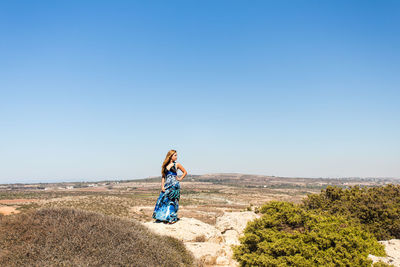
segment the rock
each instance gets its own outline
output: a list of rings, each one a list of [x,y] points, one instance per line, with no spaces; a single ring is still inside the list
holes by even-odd
[[[225,244],[230,245],[238,245],[240,244],[239,239],[238,241],[239,236],[238,232],[235,230],[227,230],[223,235],[223,236],[225,240]]]
[[[400,239],[394,239],[390,240],[378,241],[385,246],[385,248],[386,254],[389,256],[385,257],[380,257],[372,255],[369,255],[369,257],[374,263],[380,261],[384,262],[388,264],[391,264],[395,266],[400,267]]]
[[[216,223],[216,228],[220,230],[222,234],[226,232],[228,230],[235,230],[239,234],[243,233],[243,231],[246,226],[248,221],[253,220],[260,217],[261,216],[251,211],[246,211],[244,212],[226,212],[221,216],[217,218]]]
[[[211,256],[220,256],[216,254],[222,254],[224,253],[220,250],[223,249],[223,246],[219,244],[207,242],[189,242],[185,244],[187,248],[187,249],[191,251],[196,257],[197,258],[206,258],[204,257],[208,255]]]
[[[216,264],[219,265],[228,265],[229,267],[230,262],[228,258],[224,256],[221,256],[216,259]]]
[[[238,245],[240,244],[239,240],[239,236],[243,233],[244,230],[247,225],[248,221],[250,221],[260,217],[260,215],[250,211],[244,212],[226,212],[221,216],[217,218],[216,223],[216,228],[220,231],[223,236],[225,240],[225,244],[230,245]]]
[[[222,235],[218,232],[219,233],[215,236],[209,238],[208,242],[214,242],[212,243],[222,244],[226,242],[224,236]]]
[[[225,266],[234,267],[239,265],[235,261],[231,259],[232,255],[229,247],[223,244],[212,243],[208,242],[189,242],[185,244],[187,249],[191,251],[200,262],[206,266]]]
[[[169,224],[149,222],[143,223],[148,227],[156,233],[159,234],[172,236],[185,242],[189,242],[202,240],[206,241],[210,240],[219,243],[224,240],[219,231],[213,226],[196,219],[192,218],[187,218],[183,217],[177,222],[173,224]]]

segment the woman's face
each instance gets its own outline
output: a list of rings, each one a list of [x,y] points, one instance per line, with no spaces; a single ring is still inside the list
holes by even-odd
[[[176,161],[177,159],[177,153],[174,153],[171,158],[173,160],[171,161]]]

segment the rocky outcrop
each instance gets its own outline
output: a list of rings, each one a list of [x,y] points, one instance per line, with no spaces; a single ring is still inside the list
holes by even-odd
[[[196,219],[192,218],[187,218],[183,217],[177,222],[173,224],[167,224],[161,223],[149,222],[143,223],[158,234],[167,235],[172,236],[185,242],[194,242],[198,241],[220,243],[216,240],[222,240],[222,236],[218,230],[213,226]]]
[[[259,217],[259,215],[255,213],[250,211],[244,212],[234,212],[226,213],[222,216],[217,218],[215,227],[218,229],[223,236],[226,244],[229,245],[239,245],[239,237],[243,232],[243,231],[246,226],[248,221],[252,220]]]
[[[196,219],[183,217],[176,224],[169,224],[150,222],[143,223],[149,228],[156,233],[175,237],[183,241],[188,249],[192,252],[198,260],[206,266],[238,266],[238,263],[232,259],[232,251],[231,246],[239,244],[238,238],[242,233],[248,221],[259,217],[259,215],[249,211],[244,212],[226,212],[221,216],[217,218],[215,226],[208,224]]]

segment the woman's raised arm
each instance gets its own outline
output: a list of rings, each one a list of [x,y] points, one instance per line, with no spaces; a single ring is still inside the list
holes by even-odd
[[[181,170],[183,173],[181,177],[179,178],[177,178],[177,180],[182,181],[183,179],[187,174],[187,172],[183,166],[179,163],[177,163],[177,168]]]

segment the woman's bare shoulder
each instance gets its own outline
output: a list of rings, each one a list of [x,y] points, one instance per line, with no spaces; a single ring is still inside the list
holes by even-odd
[[[185,170],[182,164],[181,164],[177,162],[176,164],[177,168],[183,171]]]

